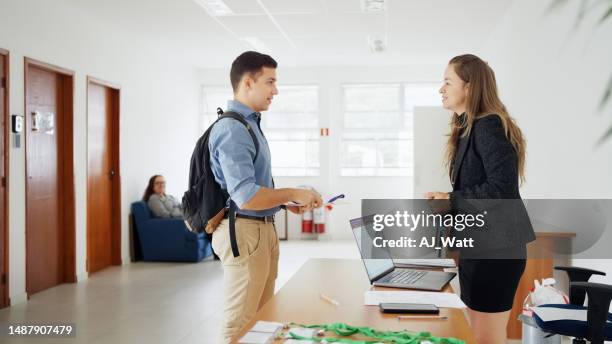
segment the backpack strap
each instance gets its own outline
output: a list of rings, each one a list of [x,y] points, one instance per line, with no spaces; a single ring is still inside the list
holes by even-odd
[[[240,122],[246,127],[252,139],[255,146],[256,153],[254,158],[253,161],[256,159],[259,152],[259,143],[251,125],[249,124],[243,116],[235,112],[229,111],[225,112],[222,112],[220,116],[218,117],[217,121],[218,121],[224,118],[231,118]]]
[[[259,151],[259,144],[256,136],[251,125],[245,120],[244,116],[232,111],[224,112],[219,108],[217,110],[219,116],[215,123],[224,118],[231,118],[238,121],[244,125],[247,129],[252,139],[255,146],[256,153],[253,161],[254,163]],[[229,231],[230,241],[232,252],[234,257],[240,256],[240,254],[236,238],[235,226],[236,212],[237,207],[233,200],[229,198],[230,203],[229,206],[229,212],[228,216],[229,224]]]
[[[235,230],[236,210],[237,207],[231,197],[229,200],[230,202],[228,218],[229,222],[229,230],[230,242],[233,255],[235,258],[241,255],[240,254],[238,247]]]
[[[219,116],[217,119],[211,126],[211,127],[215,125],[218,121],[224,118],[231,118],[240,122],[247,128],[255,146],[256,153],[253,161],[254,163],[259,151],[259,144],[254,132],[250,124],[239,114],[231,111],[224,113],[219,107],[218,110]],[[189,185],[199,188],[204,180],[205,176],[204,172],[199,170],[199,165],[200,167],[204,161],[197,160],[192,157],[190,168],[190,175]],[[198,141],[196,145],[199,146],[201,151],[206,151],[208,143],[208,138],[203,135]],[[195,176],[200,176],[196,181]],[[197,154],[196,158],[200,158]]]

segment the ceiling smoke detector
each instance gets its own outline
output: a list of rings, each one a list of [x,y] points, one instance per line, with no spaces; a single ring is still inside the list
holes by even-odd
[[[204,8],[205,11],[210,15],[216,17],[233,15],[234,13],[227,5],[223,0],[194,0],[197,4]]]
[[[362,0],[361,3],[363,12],[382,12],[386,11],[386,0]]]
[[[384,36],[374,35],[368,35],[367,38],[368,45],[371,52],[376,53],[384,52],[387,48],[386,39]]]

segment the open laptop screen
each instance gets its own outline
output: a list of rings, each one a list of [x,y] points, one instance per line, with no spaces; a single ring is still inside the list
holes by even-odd
[[[351,228],[363,261],[370,281],[377,279],[382,274],[394,268],[394,263],[389,254],[384,250],[377,249],[377,253],[381,253],[382,250],[386,256],[386,258],[372,259],[372,247],[373,230],[370,225],[368,229],[368,221],[363,218],[358,218],[350,220]]]

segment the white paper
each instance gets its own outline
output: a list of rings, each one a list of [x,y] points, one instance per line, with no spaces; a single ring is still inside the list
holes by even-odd
[[[455,263],[453,259],[394,259],[393,261],[395,265],[401,267],[402,265],[411,266],[417,266],[436,267],[451,268],[456,267]]]
[[[563,320],[568,320],[587,321],[587,310],[585,309],[580,310],[574,309],[567,309],[548,307],[534,307],[533,312],[537,314],[544,322],[550,321]]]
[[[364,294],[364,305],[378,305],[381,303],[404,303],[427,304],[433,304],[440,308],[465,308],[466,306],[461,300],[459,296],[453,293],[443,292],[404,291],[366,291]]]
[[[298,336],[311,338],[316,336],[318,329],[314,328],[303,328],[299,327],[297,328],[292,328],[287,332],[286,337],[287,338],[291,338],[291,335],[288,333],[290,332]]]
[[[263,321],[257,321],[255,325],[248,331],[253,332],[258,332],[271,333],[275,334],[276,333],[283,327],[282,323]]]
[[[304,344],[315,343],[314,341],[306,340],[287,339],[286,339],[283,343],[288,344]]]
[[[274,339],[274,334],[272,333],[256,332],[248,332],[237,342],[240,344],[265,344],[272,343]]]

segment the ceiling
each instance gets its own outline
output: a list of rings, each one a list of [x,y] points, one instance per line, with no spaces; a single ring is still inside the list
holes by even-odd
[[[325,65],[390,65],[443,63],[456,54],[479,50],[513,1],[509,0],[427,0],[387,0],[385,12],[362,12],[360,0],[223,0],[234,14],[225,16],[212,16],[199,4],[200,0],[64,0],[72,6],[113,24],[175,51],[190,63],[203,68],[226,66],[236,55],[245,50],[265,50],[285,65],[296,66]],[[386,44],[385,52],[372,52],[368,44],[368,36],[382,39]],[[249,43],[253,39],[260,41],[263,45]]]

